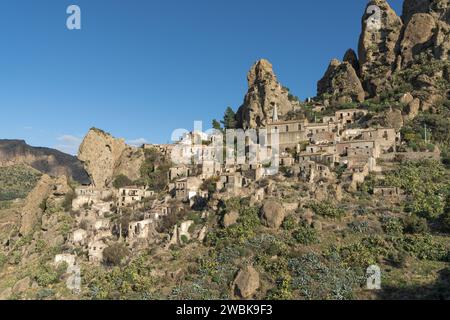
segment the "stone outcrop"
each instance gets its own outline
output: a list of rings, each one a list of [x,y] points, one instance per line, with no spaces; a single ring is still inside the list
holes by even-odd
[[[360,71],[360,67],[359,60],[356,53],[353,49],[348,49],[344,55],[343,60],[345,62],[347,62],[352,65],[352,66],[359,77]]]
[[[336,59],[333,59],[330,64],[323,78],[318,83],[318,96],[322,96],[325,94],[331,95],[330,104],[342,104],[352,102],[363,102],[365,98],[365,92],[354,68],[350,62],[341,62]],[[349,55],[347,59],[356,63]]]
[[[89,184],[89,178],[80,161],[75,157],[53,149],[38,147],[34,147],[27,145],[25,141],[21,140],[0,140],[0,167],[19,165],[27,165],[45,174],[52,176],[60,176],[65,175],[69,177],[73,180],[83,184]]]
[[[255,295],[260,286],[260,278],[259,274],[255,269],[255,268],[251,266],[247,266],[239,271],[237,277],[235,278],[233,286],[234,290],[234,294],[239,297],[244,299],[248,299]]]
[[[420,101],[418,98],[414,98],[410,93],[406,93],[401,97],[400,102],[406,105],[404,119],[406,121],[414,119],[419,113],[420,107]]]
[[[423,13],[419,13],[413,15],[408,23],[404,32],[404,36],[401,45],[402,62],[403,66],[407,66],[414,60],[414,56],[423,51],[433,46],[433,38],[436,27],[436,23],[434,18],[429,14]]]
[[[231,211],[231,212],[225,214],[223,218],[223,225],[226,229],[227,228],[237,223],[237,222],[239,218],[239,213],[235,211]]]
[[[385,0],[371,0],[368,4],[362,19],[362,31],[359,42],[359,60],[361,68],[361,77],[364,88],[368,92],[370,96],[375,96],[385,90],[388,85],[392,72],[396,66],[398,47],[403,24],[401,19]]]
[[[52,178],[47,175],[43,175],[33,190],[30,192],[25,200],[25,204],[21,212],[20,227],[19,231],[21,235],[27,235],[35,231],[35,226],[40,225],[42,230],[46,231],[57,227],[57,217],[54,215],[45,216],[43,212],[47,209],[54,210],[62,210],[65,197],[67,193],[72,192],[65,175],[57,178]],[[48,238],[49,242],[57,242],[60,240],[51,232],[47,232],[46,235]]]
[[[104,188],[111,185],[114,179],[118,175],[125,175],[131,180],[136,180],[140,178],[140,168],[145,159],[143,150],[133,147],[127,145],[123,139],[117,139],[101,130],[93,128],[88,133],[81,144],[78,157],[83,164],[91,179],[93,184],[97,188]]]
[[[449,2],[446,0],[405,0],[403,7],[403,13],[402,17],[405,27],[401,50],[403,66],[407,66],[412,62],[415,55],[428,50],[435,59],[448,60],[450,45],[450,17]]]
[[[284,207],[279,203],[273,200],[267,200],[264,204],[261,210],[261,218],[264,225],[270,228],[276,229],[280,228],[280,227],[283,222],[285,218],[286,213]]]
[[[33,231],[35,227],[38,223],[42,217],[44,207],[41,205],[46,201],[51,192],[53,188],[53,180],[47,175],[43,175],[40,180],[37,184],[35,188],[29,193],[25,201],[25,205],[22,211],[21,217],[20,234],[26,235]]]
[[[261,126],[265,126],[273,116],[274,107],[277,106],[278,115],[281,119],[298,104],[294,101],[290,101],[288,89],[282,87],[273,71],[272,65],[269,61],[262,59],[255,63],[248,74],[248,91],[245,97],[243,105],[238,109],[237,116],[238,126],[245,128],[255,128]]]
[[[332,61],[324,77],[318,82],[318,95],[329,94],[332,98],[322,99],[326,102],[341,104],[351,101],[361,102],[360,86],[355,78],[355,73],[359,80],[365,93],[365,98],[378,98],[384,94],[409,86],[414,89],[409,89],[416,99],[407,107],[405,121],[414,118],[418,113],[419,109],[428,110],[448,95],[448,91],[440,85],[440,79],[448,77],[448,69],[440,64],[436,64],[438,60],[448,61],[450,45],[450,13],[448,0],[404,0],[402,17],[399,17],[385,0],[371,0],[367,5],[362,18],[362,30],[359,41],[358,50],[358,57],[351,48],[346,52],[342,63],[337,60]],[[413,69],[414,72],[407,73],[408,69]],[[353,88],[350,83],[357,83]]]

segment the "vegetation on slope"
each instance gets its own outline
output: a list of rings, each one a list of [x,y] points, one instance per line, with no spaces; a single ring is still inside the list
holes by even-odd
[[[41,175],[38,171],[30,167],[26,166],[18,165],[19,166],[0,167],[0,201],[12,200],[19,198],[25,198],[29,192],[33,189],[39,179]]]

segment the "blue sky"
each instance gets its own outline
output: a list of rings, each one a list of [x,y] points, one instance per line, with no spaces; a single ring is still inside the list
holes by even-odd
[[[213,118],[221,118],[227,105],[237,109],[241,104],[247,88],[246,74],[253,63],[262,57],[270,60],[281,83],[302,99],[315,95],[317,84],[332,57],[341,58],[348,47],[356,49],[361,26],[361,18],[367,0],[336,1],[332,0],[194,0],[188,1],[176,0],[2,0],[0,4],[0,33],[2,40],[0,55],[0,138],[20,138],[32,145],[54,147],[74,154],[78,143],[91,126],[98,127],[130,142],[145,141],[156,143],[168,143],[174,129],[181,128],[192,129],[195,120],[203,121],[207,130]],[[71,4],[79,5],[82,11],[82,29],[70,31],[66,28],[66,9]],[[389,0],[396,12],[401,13],[401,0]]]

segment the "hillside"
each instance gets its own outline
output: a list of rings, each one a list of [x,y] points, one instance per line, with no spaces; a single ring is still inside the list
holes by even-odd
[[[19,198],[25,198],[30,191],[34,188],[41,175],[40,172],[30,167],[23,165],[16,165],[18,166],[0,167],[0,201],[13,200]]]
[[[334,59],[318,84],[317,97],[302,101],[279,82],[274,66],[266,59],[256,61],[247,74],[248,90],[237,113],[227,107],[222,121],[212,121],[218,132],[240,128],[272,129],[264,141],[269,145],[257,145],[273,155],[266,164],[261,159],[256,163],[220,162],[217,156],[239,147],[239,139],[224,147],[220,138],[206,135],[199,143],[193,143],[200,134],[192,131],[174,145],[145,145],[137,149],[98,129],[90,129],[81,145],[79,157],[92,182],[90,186],[74,186],[64,177],[42,176],[24,200],[11,203],[0,211],[0,299],[37,299],[224,300],[256,300],[450,299],[450,154],[449,3],[441,0],[405,0],[402,16],[398,16],[385,0],[371,0],[363,14],[362,30],[357,51],[347,50],[342,61]],[[9,169],[5,178],[18,176],[17,181],[28,174],[17,169]],[[25,152],[8,151],[10,158],[26,160]],[[27,149],[22,142],[9,142],[10,150]],[[372,21],[370,9],[381,11],[379,18]],[[249,148],[258,142],[249,139],[241,143]],[[175,155],[185,158],[177,164]]]
[[[21,140],[0,140],[0,167],[5,167],[19,165],[26,165],[32,167],[40,172],[54,176],[62,175],[66,175],[72,178],[73,180],[83,184],[89,184],[89,179],[81,163],[77,158],[54,149],[38,147],[34,147],[27,145],[25,141]]]

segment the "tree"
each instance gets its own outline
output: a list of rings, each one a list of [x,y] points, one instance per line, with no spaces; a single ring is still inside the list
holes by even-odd
[[[212,124],[213,129],[215,129],[221,131],[222,131],[222,129],[221,125],[219,121],[215,119],[213,119]]]
[[[231,107],[227,107],[227,108],[224,115],[223,121],[221,121],[225,129],[236,129],[237,126],[236,115],[232,108]]]
[[[132,185],[133,183],[133,181],[131,180],[126,176],[122,174],[120,174],[115,178],[113,182],[113,186],[117,189]]]

